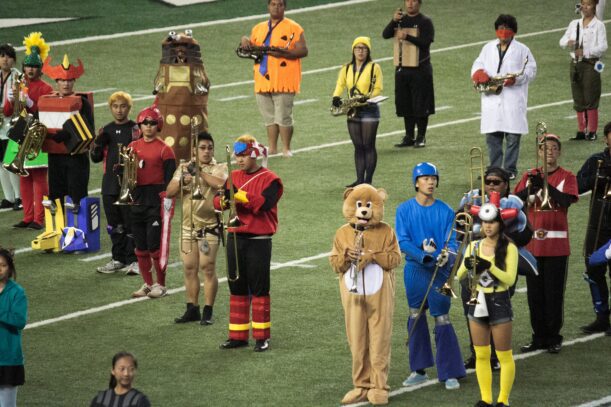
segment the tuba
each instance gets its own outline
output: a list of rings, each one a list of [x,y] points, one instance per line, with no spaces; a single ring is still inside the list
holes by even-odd
[[[498,95],[502,92],[505,80],[514,79],[524,74],[525,68],[528,62],[528,57],[526,57],[522,68],[520,72],[515,73],[511,73],[492,77],[487,82],[474,84],[474,87],[477,92],[481,93]]]
[[[119,155],[119,165],[123,170],[119,180],[120,186],[120,192],[117,200],[113,205],[137,205],[134,200],[132,194],[137,184],[138,154],[130,147],[124,146],[120,143],[118,143]]]
[[[25,119],[26,127],[25,136],[19,146],[17,155],[10,164],[4,164],[3,167],[7,170],[11,172],[24,177],[29,175],[28,171],[24,168],[25,160],[33,160],[38,156],[41,150],[47,134],[47,127],[34,118],[32,114],[27,114]]]

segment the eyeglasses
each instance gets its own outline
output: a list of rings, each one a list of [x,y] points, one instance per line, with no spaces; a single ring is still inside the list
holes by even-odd
[[[355,45],[354,50],[359,51],[366,51],[369,49],[365,46],[356,46]]]
[[[485,182],[486,185],[490,185],[497,186],[505,182],[506,181],[494,179],[486,179]]]
[[[141,122],[141,124],[149,126],[156,126],[158,125],[158,121],[154,120],[150,120],[146,119],[145,120]]]

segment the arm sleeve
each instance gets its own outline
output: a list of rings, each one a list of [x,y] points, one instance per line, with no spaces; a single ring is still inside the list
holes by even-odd
[[[571,204],[576,202],[578,199],[578,197],[569,193],[565,193],[560,191],[551,185],[548,185],[548,189],[551,197],[558,205],[564,208],[568,208]]]
[[[427,254],[413,242],[408,230],[411,226],[406,222],[399,208],[397,208],[395,226],[400,250],[405,253],[407,257],[420,263],[423,264],[424,256]]]
[[[507,253],[505,261],[506,266],[504,271],[493,264],[490,268],[490,272],[501,282],[509,287],[513,285],[517,276],[518,254],[517,248],[514,244],[510,243],[507,248]]]
[[[483,70],[486,71],[485,68],[485,62],[484,64],[485,58],[485,51],[486,47],[484,46],[476,59],[473,63],[471,70],[471,78],[475,72],[479,70]]]
[[[104,158],[104,154],[105,148],[109,142],[109,138],[108,134],[103,130],[105,129],[100,129],[100,135],[96,138],[90,153],[91,160],[95,163],[101,162]]]
[[[280,197],[280,184],[278,180],[273,180],[270,184],[260,195],[252,195],[248,194],[248,198],[249,202],[243,205],[248,208],[252,210],[255,214],[261,211],[268,211],[272,209],[277,203]],[[242,204],[236,203],[238,205]]]
[[[600,58],[604,53],[608,47],[606,36],[606,29],[604,23],[598,25],[596,32],[596,44],[593,49],[589,50],[589,54],[585,57],[594,58]]]
[[[18,290],[11,300],[10,309],[0,312],[0,323],[8,326],[14,329],[20,330],[25,327],[27,320],[27,299],[24,292],[20,290]]]
[[[397,267],[401,262],[401,255],[396,236],[394,232],[389,228],[389,232],[385,238],[384,250],[377,253],[373,253],[373,261],[385,270],[391,270]]]
[[[333,93],[333,97],[341,97],[341,96],[346,88],[346,74],[348,69],[348,65],[344,65],[340,70],[338,76],[335,89]]]
[[[516,78],[516,85],[521,85],[528,84],[535,79],[537,72],[537,65],[534,57],[531,51],[526,47],[526,54],[528,58],[528,61],[526,65],[524,70],[524,74]],[[523,64],[523,61],[520,62]]]
[[[350,265],[345,256],[345,247],[341,243],[340,234],[342,229],[339,229],[336,233],[333,243],[331,254],[329,258],[329,261],[332,268],[336,273],[341,274],[347,271]]]
[[[567,28],[564,34],[561,38],[559,42],[560,47],[565,48],[567,47],[573,30],[571,26],[572,23],[570,23]]]
[[[173,152],[169,147],[165,147],[162,153],[163,164],[164,180],[164,190],[171,180],[176,170],[176,161]]]
[[[597,161],[593,156],[585,162],[576,175],[578,187],[578,193],[582,194],[588,191],[592,190],[595,182],[597,169]]]
[[[392,18],[388,25],[384,28],[382,35],[383,39],[389,39],[394,37],[396,29],[399,27],[399,23],[394,21]]]
[[[371,96],[374,97],[381,95],[383,88],[383,77],[382,70],[379,64],[375,63],[373,65],[375,81],[373,90]]]
[[[425,22],[421,28],[420,32],[418,37],[414,37],[410,35],[406,35],[406,40],[414,44],[419,48],[428,48],[433,41],[434,43],[434,27],[431,20],[427,19],[426,18]]]
[[[468,271],[464,263],[465,258],[469,256],[467,254],[472,252],[472,250],[473,242],[471,242],[465,251],[465,255],[463,256],[461,264],[458,270],[457,271],[457,278],[460,280],[466,277]]]
[[[5,99],[5,102],[3,108],[3,113],[5,117],[9,117],[12,116],[13,112],[13,104],[7,99]]]

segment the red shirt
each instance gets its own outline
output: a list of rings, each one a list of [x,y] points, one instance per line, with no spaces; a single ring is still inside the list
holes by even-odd
[[[129,146],[134,149],[138,156],[137,186],[154,185],[167,185],[164,175],[164,162],[167,160],[175,160],[175,156],[173,151],[162,139],[156,138],[152,142],[147,142],[142,138],[130,143]]]
[[[543,256],[547,257],[560,256],[566,256],[570,255],[570,249],[568,229],[568,208],[561,207],[552,201],[554,211],[534,212],[534,207],[530,205],[527,212],[528,219],[534,231],[533,238],[526,247],[534,256]],[[578,199],[578,193],[577,180],[574,174],[559,166],[556,170],[548,174],[548,184],[554,187],[563,193],[571,195]],[[515,188],[516,192],[525,189],[528,178],[528,172],[522,176],[520,181]],[[538,192],[536,198],[537,206],[540,205],[541,192]]]
[[[34,103],[31,108],[26,108],[27,112],[32,113],[38,112],[38,99],[43,95],[49,94],[53,92],[53,88],[43,80],[37,79],[39,80],[31,81],[27,82],[27,86],[28,90],[27,93],[29,97]],[[3,109],[5,117],[10,117],[13,113],[13,104],[7,99]]]

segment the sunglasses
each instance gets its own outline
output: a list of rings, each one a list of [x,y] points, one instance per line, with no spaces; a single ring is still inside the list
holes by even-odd
[[[505,182],[503,180],[489,179],[488,179],[484,181],[486,185],[490,185],[497,186]]]
[[[158,125],[158,121],[154,120],[150,120],[146,119],[145,120],[141,122],[141,124],[149,126],[156,126]]]

